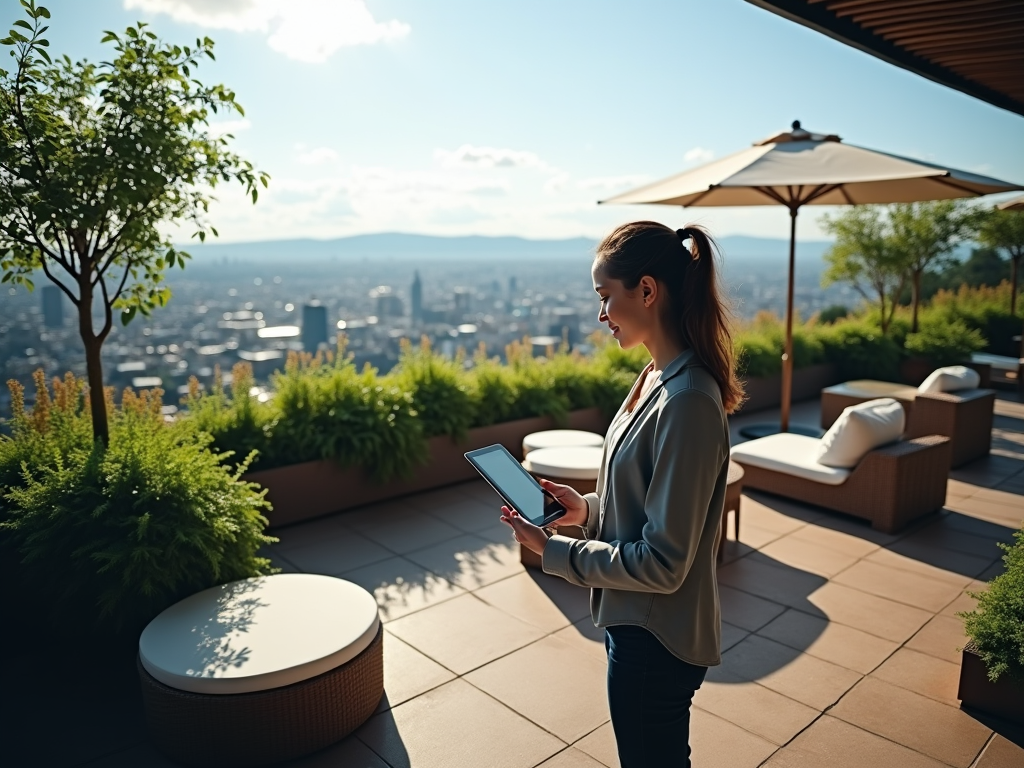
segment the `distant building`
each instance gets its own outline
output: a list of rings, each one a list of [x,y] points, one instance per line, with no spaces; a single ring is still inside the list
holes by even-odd
[[[574,348],[580,343],[580,323],[578,311],[570,307],[557,307],[552,310],[549,328],[549,334],[567,342],[570,348]]]
[[[316,352],[321,344],[326,345],[328,340],[327,308],[316,301],[314,301],[303,307],[301,337],[302,345],[305,351]]]
[[[454,308],[457,314],[464,314],[471,311],[472,297],[472,293],[469,288],[461,287],[454,288]]]
[[[47,285],[42,287],[41,292],[42,308],[44,319],[44,325],[49,328],[59,328],[63,326],[64,318],[64,297],[60,288],[54,285]]]
[[[404,315],[404,306],[402,300],[394,292],[391,286],[381,285],[373,289],[369,292],[369,296],[375,303],[375,310],[377,318],[390,317],[400,317]]]
[[[418,270],[414,273],[414,279],[411,288],[411,316],[414,321],[418,321],[422,320],[423,309],[422,302],[422,282]]]
[[[517,280],[515,276],[510,276],[508,282],[508,297],[509,301],[513,301],[517,297],[518,291]]]

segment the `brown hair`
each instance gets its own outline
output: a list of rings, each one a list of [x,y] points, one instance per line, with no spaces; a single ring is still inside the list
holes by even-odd
[[[650,276],[666,287],[669,296],[668,311],[676,314],[683,342],[694,351],[697,358],[719,383],[724,409],[728,413],[735,411],[744,399],[743,388],[735,374],[732,339],[729,327],[729,311],[720,289],[715,262],[717,246],[705,228],[693,224],[676,231],[656,222],[641,221],[621,225],[605,238],[597,248],[596,260],[609,278],[621,280],[627,290],[634,290],[643,276]],[[683,243],[690,241],[689,250]]]

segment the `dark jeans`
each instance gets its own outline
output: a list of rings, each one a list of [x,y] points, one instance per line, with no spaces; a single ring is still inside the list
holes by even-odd
[[[692,698],[703,682],[707,668],[688,663],[671,654],[656,637],[643,627],[628,625],[607,627],[605,641],[608,658],[608,694],[612,724],[616,739],[621,768],[690,768],[689,732],[690,708]]]

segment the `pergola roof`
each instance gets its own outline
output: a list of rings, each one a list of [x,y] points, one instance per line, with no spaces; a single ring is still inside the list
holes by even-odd
[[[891,63],[1009,111],[1024,115],[1024,3],[1020,0],[747,0],[754,4],[809,27]]]

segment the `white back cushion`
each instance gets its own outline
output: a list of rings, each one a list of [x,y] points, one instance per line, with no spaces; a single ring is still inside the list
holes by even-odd
[[[977,371],[961,365],[939,368],[932,372],[918,388],[919,393],[932,393],[951,392],[961,390],[978,388],[980,384],[980,376]]]
[[[838,468],[853,468],[870,451],[880,446],[899,440],[905,428],[905,413],[901,404],[893,398],[881,398],[848,407],[821,439],[817,457],[818,462],[826,466]]]

